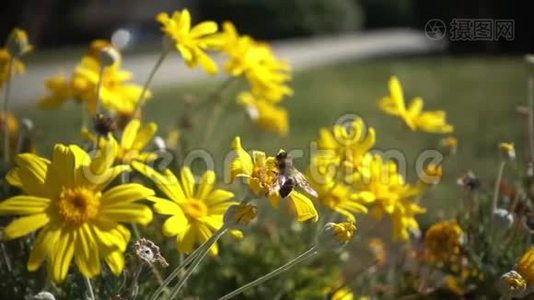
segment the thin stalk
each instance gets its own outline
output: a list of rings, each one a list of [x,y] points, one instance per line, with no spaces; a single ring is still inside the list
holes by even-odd
[[[534,163],[534,72],[530,70],[530,73],[528,81],[528,107],[529,111],[528,116],[528,128],[529,139],[530,161]]]
[[[10,90],[13,71],[14,58],[12,56],[8,62],[8,68],[9,74],[6,82],[5,89],[5,96],[3,105],[2,112],[4,119],[3,133],[4,137],[4,161],[7,166],[10,162],[9,135],[8,116],[9,110],[9,106]]]
[[[99,79],[97,84],[96,95],[95,114],[96,117],[100,112],[101,106],[100,102],[101,94],[101,93],[103,82],[104,74],[105,70],[105,66],[101,64],[99,72]]]
[[[166,50],[163,50],[151,71],[147,79],[144,84],[136,105],[134,112],[134,116],[138,115],[141,109],[145,102],[145,96],[152,81],[157,71],[160,67],[166,57],[169,53],[170,49]]]
[[[192,253],[186,259],[181,262],[179,266],[174,269],[160,285],[157,290],[153,293],[150,299],[153,300],[157,299],[158,296],[167,288],[170,283],[183,269],[185,267],[191,263],[198,255],[200,251],[199,250],[204,247],[203,246],[203,245],[198,248]]]
[[[211,137],[215,128],[215,126],[218,122],[223,111],[225,103],[221,99],[222,94],[231,84],[237,77],[229,77],[215,90],[209,94],[205,101],[213,100],[213,104],[210,111],[208,119],[209,120],[206,126],[203,139],[203,145],[205,146],[207,142]]]
[[[219,298],[219,300],[225,300],[230,299],[240,294],[246,290],[250,288],[254,287],[290,269],[296,265],[302,262],[315,256],[318,252],[317,247],[313,246],[308,250],[304,252],[292,260],[288,262],[282,266],[274,270],[267,274],[262,276],[255,280]]]
[[[87,291],[88,291],[90,299],[93,300],[95,300],[96,299],[93,291],[92,285],[90,279],[84,276],[83,276]]]
[[[223,225],[224,226],[214,233],[210,239],[204,243],[203,248],[194,259],[190,266],[186,271],[184,275],[172,290],[171,289],[170,299],[175,299],[181,289],[185,284],[196,268],[207,254],[212,246],[216,243],[219,238],[229,229]]]
[[[497,178],[495,184],[493,197],[491,209],[491,215],[492,217],[493,213],[497,208],[498,201],[500,188],[500,184],[501,184],[505,166],[506,166],[506,160],[502,160],[500,164],[498,169]]]

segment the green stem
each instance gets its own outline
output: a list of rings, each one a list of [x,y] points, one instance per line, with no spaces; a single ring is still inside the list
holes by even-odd
[[[157,71],[160,67],[166,57],[169,53],[170,49],[166,50],[163,50],[151,71],[147,79],[144,84],[136,105],[134,112],[134,116],[138,115],[142,107],[145,103],[145,96],[152,81]]]
[[[87,291],[91,300],[95,300],[96,299],[93,291],[92,285],[90,279],[84,276],[83,276]]]
[[[255,280],[219,298],[219,300],[225,300],[230,299],[240,294],[246,290],[250,288],[254,287],[282,273],[290,269],[296,265],[302,262],[315,256],[318,252],[318,251],[315,245],[308,250],[304,252],[292,260],[280,267],[267,274],[262,276]]]
[[[190,266],[186,271],[183,277],[179,281],[173,289],[171,290],[170,299],[174,299],[179,294],[180,290],[185,284],[196,268],[207,254],[211,248],[217,241],[228,229],[227,227],[223,226],[216,232],[203,244],[202,248],[194,259]]]
[[[221,99],[222,94],[230,85],[237,77],[228,77],[218,88],[208,95],[206,102],[210,100],[214,101],[209,114],[208,120],[204,134],[203,143],[204,147],[211,137],[215,128],[215,126],[218,122],[223,110],[225,103]]]
[[[528,81],[528,107],[529,111],[528,116],[528,128],[529,139],[530,161],[534,163],[534,73],[531,69]]]
[[[497,178],[495,184],[493,197],[491,209],[491,217],[493,214],[493,210],[494,212],[497,208],[498,201],[500,188],[500,184],[501,184],[505,166],[506,166],[506,160],[502,160],[500,164],[498,169]]]
[[[15,58],[11,57],[8,62],[8,70],[9,74],[6,82],[5,91],[5,96],[2,111],[3,116],[4,120],[3,132],[4,138],[4,161],[7,167],[10,161],[9,136],[9,126],[8,121],[9,105],[10,91],[11,83],[13,72],[13,67],[14,59]]]

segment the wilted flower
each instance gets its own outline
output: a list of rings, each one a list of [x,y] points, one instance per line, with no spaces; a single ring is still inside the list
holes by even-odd
[[[19,28],[14,28],[11,32],[6,43],[5,47],[9,53],[15,57],[19,57],[31,51],[33,47],[30,43],[26,32]]]
[[[151,241],[142,237],[141,239],[137,240],[135,244],[135,248],[137,256],[142,260],[147,263],[151,265],[157,262],[164,267],[168,267],[168,263],[162,255],[158,246]]]
[[[443,174],[443,169],[442,165],[431,163],[427,165],[420,178],[423,183],[428,184],[435,185],[439,183]]]
[[[447,220],[445,221],[441,221],[432,225],[425,233],[424,241],[425,249],[431,260],[436,262],[449,263],[456,261],[460,254],[464,236],[463,230],[455,220]]]
[[[130,231],[119,222],[148,224],[152,219],[152,211],[146,206],[135,202],[153,195],[153,191],[136,183],[118,185],[106,191],[103,191],[127,166],[112,167],[109,159],[100,159],[92,160],[87,153],[77,146],[55,145],[52,161],[33,154],[21,154],[16,159],[16,167],[6,176],[9,183],[21,189],[25,195],[11,197],[0,203],[0,214],[23,215],[13,221],[4,229],[4,238],[9,239],[19,238],[40,229],[33,246],[27,265],[28,270],[36,271],[47,258],[48,272],[53,281],[60,282],[65,279],[73,257],[81,273],[88,278],[102,273],[101,259],[105,261],[113,273],[117,275],[122,271],[124,264],[123,253],[130,237]]]
[[[191,16],[188,10],[185,9],[181,11],[176,11],[170,16],[166,13],[161,13],[157,15],[156,19],[162,26],[161,28],[164,33],[175,42],[175,46],[189,67],[196,67],[199,63],[207,73],[213,74],[217,72],[218,68],[212,58],[205,53],[206,50],[214,50],[221,45],[221,41],[213,35],[219,30],[217,24],[212,21],[208,21],[202,22],[194,26],[191,25]]]
[[[474,191],[479,189],[481,185],[480,181],[472,171],[468,171],[467,173],[458,179],[457,180],[457,184],[465,188],[470,191]]]
[[[113,47],[112,46],[108,46],[101,49],[99,55],[99,62],[104,66],[109,67],[118,63],[121,61],[121,56],[119,52]]]
[[[388,114],[400,117],[411,130],[414,131],[418,130],[433,133],[448,133],[453,132],[454,127],[446,122],[446,112],[441,110],[435,111],[423,111],[424,101],[419,97],[414,98],[409,106],[406,108],[402,87],[397,77],[394,76],[389,79],[389,87],[390,95],[385,97],[380,100],[379,105],[380,109]]]
[[[510,297],[520,297],[524,295],[527,288],[527,283],[523,277],[517,272],[512,270],[506,273],[501,276],[498,282],[498,287],[500,292],[504,295]]]

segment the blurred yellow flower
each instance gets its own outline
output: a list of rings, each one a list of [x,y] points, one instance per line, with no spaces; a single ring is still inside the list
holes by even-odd
[[[332,223],[328,223],[324,226],[317,239],[317,246],[322,249],[329,250],[334,250],[344,246],[353,238],[357,228],[355,222],[350,221],[348,222]]]
[[[534,284],[534,247],[530,247],[520,258],[517,262],[515,269],[526,281],[528,285],[530,285]]]
[[[367,246],[373,256],[375,261],[378,266],[383,266],[386,264],[387,260],[387,250],[385,244],[381,239],[377,238],[373,238],[368,241]]]
[[[441,139],[439,143],[439,147],[442,152],[446,155],[453,155],[456,153],[458,146],[458,140],[456,137],[452,136],[448,136],[446,137]]]
[[[376,134],[373,127],[366,128],[364,121],[360,117],[347,124],[337,124],[331,128],[322,128],[319,133],[319,137],[317,141],[317,146],[320,151],[319,155],[329,155],[337,158],[336,163],[338,167],[346,165],[351,169],[344,175],[350,175],[359,168],[365,156],[371,149],[374,145],[376,141]]]
[[[9,80],[14,74],[23,74],[25,71],[25,65],[21,62],[20,57],[33,49],[29,43],[27,35],[25,31],[15,27],[10,34],[4,48],[0,48],[0,89],[4,86],[5,82]]]
[[[270,193],[272,187],[279,183],[277,181],[279,171],[276,165],[276,161],[274,157],[268,157],[264,152],[258,151],[253,151],[252,156],[242,148],[240,137],[235,137],[232,143],[232,147],[235,152],[236,156],[231,163],[230,175],[232,182],[236,178],[244,178],[249,187],[255,195],[266,196],[270,201],[273,207],[278,208],[281,200],[279,193]],[[293,189],[287,197],[289,209],[297,217],[297,221],[301,222],[314,221],[318,221],[318,213],[315,208],[312,201],[305,195]]]
[[[422,193],[419,187],[406,184],[402,175],[398,173],[397,165],[392,161],[384,161],[380,155],[375,155],[369,154],[363,159],[361,168],[355,175],[355,179],[356,185],[359,189],[373,193],[376,199],[372,202],[371,215],[379,220],[385,215],[391,216],[393,223],[393,240],[408,240],[411,232],[415,232],[419,231],[419,225],[414,215],[425,213],[427,211],[412,199]]]
[[[434,185],[439,183],[443,175],[443,169],[442,165],[438,165],[431,163],[429,163],[423,171],[423,174],[420,174],[420,180],[425,184],[429,184]]]
[[[102,273],[101,259],[105,260],[111,271],[118,276],[124,267],[124,259],[123,255],[130,237],[130,231],[118,222],[148,224],[152,219],[152,211],[146,206],[134,202],[153,195],[153,191],[138,184],[122,184],[103,192],[117,175],[126,170],[126,166],[112,167],[109,159],[92,160],[86,152],[77,146],[55,145],[52,161],[33,154],[20,154],[16,160],[16,167],[6,176],[9,183],[20,188],[25,195],[11,197],[0,203],[0,214],[21,215],[7,226],[4,231],[4,238],[9,239],[19,238],[40,229],[31,252],[27,265],[28,270],[35,272],[47,258],[49,277],[56,282],[62,282],[66,277],[73,257],[80,272],[89,278]]]
[[[143,163],[147,163],[157,158],[157,154],[154,152],[150,152],[146,151],[147,146],[150,144],[157,130],[157,123],[151,122],[142,126],[142,125],[139,119],[132,119],[126,126],[123,131],[119,142],[111,135],[99,137],[99,147],[101,151],[108,153],[112,153],[116,163],[119,164],[129,164],[134,161],[138,161]],[[85,133],[86,137],[92,142],[96,141],[97,136],[92,134]]]
[[[204,52],[207,50],[214,50],[221,46],[222,41],[214,35],[218,29],[218,25],[212,21],[205,21],[193,26],[191,24],[191,16],[188,10],[185,9],[181,11],[176,11],[170,16],[166,13],[161,13],[157,15],[156,19],[162,26],[162,31],[171,39],[175,42],[175,46],[182,56],[184,60],[189,67],[196,67],[199,63],[205,71],[210,74],[215,74],[218,70],[217,66],[213,59]]]
[[[230,200],[235,196],[232,192],[215,188],[216,176],[214,172],[209,170],[204,173],[197,187],[193,174],[188,167],[182,167],[180,175],[180,182],[170,170],[160,173],[149,167],[138,162],[132,162],[133,167],[145,176],[152,180],[168,199],[156,197],[151,198],[154,203],[154,210],[162,215],[171,215],[163,224],[162,231],[165,236],[176,236],[176,244],[179,251],[189,254],[192,252],[194,245],[203,243],[211,237],[213,233],[222,227],[224,215],[229,207],[238,203]],[[209,250],[214,255],[218,255],[218,247],[215,243]]]
[[[516,156],[515,148],[513,143],[500,143],[499,145],[499,149],[505,158],[513,160]]]
[[[96,114],[96,100],[97,86],[100,80],[100,66],[99,57],[100,51],[109,43],[103,40],[95,40],[91,45],[86,56],[84,56],[70,77],[63,74],[53,76],[45,80],[45,87],[48,93],[39,101],[39,106],[43,108],[56,108],[62,106],[67,100],[74,100],[86,103],[88,109],[91,114]],[[128,82],[134,77],[131,72],[121,69],[121,63],[119,58],[114,64],[105,68],[102,79],[102,87],[100,93],[100,104],[105,108],[115,114],[132,117],[139,99],[142,89],[140,85]],[[151,97],[150,90],[145,95],[145,100]]]
[[[406,108],[402,87],[397,77],[394,76],[389,79],[389,87],[390,95],[381,99],[379,103],[379,107],[388,114],[400,117],[411,130],[414,131],[418,130],[433,133],[449,133],[454,131],[454,127],[446,122],[446,112],[442,110],[434,111],[423,111],[423,100],[419,97],[414,98],[409,106]]]
[[[310,181],[313,187],[318,193],[317,201],[319,202],[328,208],[340,214],[349,220],[355,221],[355,214],[361,213],[366,214],[368,211],[366,204],[372,203],[375,199],[374,194],[366,191],[357,191],[350,186],[342,183],[330,181],[324,184],[319,184],[312,178]]]
[[[19,121],[17,119],[12,113],[8,113],[6,118],[2,112],[0,112],[0,132],[4,132],[4,126],[7,126],[8,137],[9,141],[10,153],[11,155],[15,155],[19,141],[19,137],[20,129]]]
[[[289,129],[288,113],[286,109],[266,101],[255,98],[250,92],[242,92],[238,97],[238,103],[245,107],[250,118],[256,123],[258,127],[268,132],[272,132],[281,136],[286,136]]]
[[[330,293],[328,298],[325,299],[332,300],[351,300],[355,299],[354,296],[353,292],[346,286],[344,286],[344,287],[336,289],[333,293]],[[361,296],[360,298],[357,299],[361,299]]]
[[[446,221],[441,221],[434,224],[425,232],[424,242],[425,250],[429,256],[429,259],[435,262],[448,263],[455,261],[460,254],[464,236],[464,232],[458,223],[454,220],[444,220]]]

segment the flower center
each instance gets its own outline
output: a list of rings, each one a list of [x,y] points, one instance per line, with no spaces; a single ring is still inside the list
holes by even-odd
[[[58,201],[58,208],[60,217],[66,222],[75,225],[79,225],[95,217],[98,213],[100,202],[101,193],[99,192],[95,194],[94,192],[85,188],[71,188],[62,190]]]
[[[188,199],[188,201],[182,205],[182,209],[183,209],[186,216],[190,219],[199,219],[202,217],[207,215],[208,211],[208,209],[205,203],[201,201],[194,199]]]

